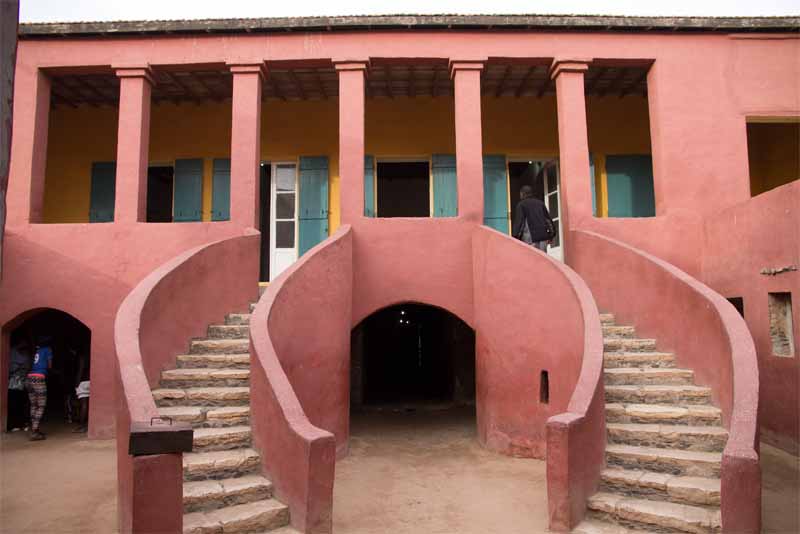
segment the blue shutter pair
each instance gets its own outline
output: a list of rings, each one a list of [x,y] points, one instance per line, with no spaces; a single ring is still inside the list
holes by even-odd
[[[202,217],[202,199],[203,165],[203,159],[179,159],[175,161],[174,174],[173,217],[174,222],[183,222],[200,221]]]
[[[298,254],[300,256],[328,237],[328,159],[326,156],[300,157],[299,187],[299,221]]]
[[[483,224],[505,234],[509,234],[508,221],[508,197],[507,176],[506,157],[502,155],[485,155],[483,159],[484,199],[484,217]]]
[[[655,215],[654,187],[653,180],[652,159],[651,155],[607,155],[606,164],[608,199],[608,217],[650,217]]]

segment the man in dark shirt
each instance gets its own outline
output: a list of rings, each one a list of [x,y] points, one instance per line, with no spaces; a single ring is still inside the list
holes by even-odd
[[[554,224],[544,203],[540,200],[533,197],[533,190],[531,186],[525,184],[520,191],[520,201],[516,207],[513,222],[513,233],[514,237],[534,246],[541,251],[546,252],[548,244],[554,236]]]

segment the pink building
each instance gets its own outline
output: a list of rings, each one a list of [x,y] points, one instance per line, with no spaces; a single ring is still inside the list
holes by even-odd
[[[412,305],[439,310],[442,328],[462,340],[443,374],[448,396],[474,399],[480,443],[500,453],[547,459],[551,529],[566,532],[584,519],[624,521],[635,515],[641,500],[621,500],[620,489],[664,502],[688,514],[676,529],[757,533],[760,523],[759,438],[798,455],[800,388],[798,292],[800,257],[800,43],[798,18],[721,19],[518,16],[397,16],[21,25],[15,84],[12,156],[0,302],[2,415],[4,429],[11,339],[52,328],[62,350],[91,354],[90,437],[118,439],[120,518],[123,532],[201,532],[217,508],[258,505],[263,529],[288,523],[302,532],[330,532],[334,461],[347,453],[350,407],[393,389],[388,367],[370,363],[371,319]],[[547,204],[558,232],[545,255],[508,236],[522,185]],[[270,478],[275,498],[255,493],[232,505],[191,485],[201,479],[234,480],[243,474]],[[640,483],[641,470],[662,474],[655,495]],[[147,428],[158,415],[179,421],[153,435]],[[225,452],[211,438],[233,428]]]

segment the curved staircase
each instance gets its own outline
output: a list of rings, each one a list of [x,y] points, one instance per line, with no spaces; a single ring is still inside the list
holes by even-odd
[[[616,325],[613,315],[601,314],[604,337],[604,369],[607,429],[606,467],[602,472],[601,489],[589,499],[587,518],[572,531],[576,534],[713,533],[720,532],[720,473],[722,457],[728,434],[722,426],[721,410],[711,405],[711,389],[694,384],[693,370],[675,368],[674,354],[656,351],[656,340],[636,338],[634,327]]]
[[[161,416],[190,423],[194,427],[193,452],[183,454],[183,501],[184,509],[183,534],[261,533],[300,534],[289,526],[289,508],[273,498],[272,483],[261,475],[261,461],[259,453],[251,448],[251,432],[249,424],[249,364],[249,314],[231,314],[226,317],[225,324],[208,326],[208,338],[191,340],[188,354],[177,356],[177,368],[161,372],[160,388],[152,391]]]

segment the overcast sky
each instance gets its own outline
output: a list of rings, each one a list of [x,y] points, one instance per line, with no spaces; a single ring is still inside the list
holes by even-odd
[[[576,14],[714,16],[771,16],[800,14],[800,0],[650,0],[528,0],[319,0],[71,0],[20,0],[20,21],[25,22],[127,20],[148,20],[218,18],[347,15],[412,13],[417,14],[455,13],[460,14],[480,14],[484,13],[507,14]]]

